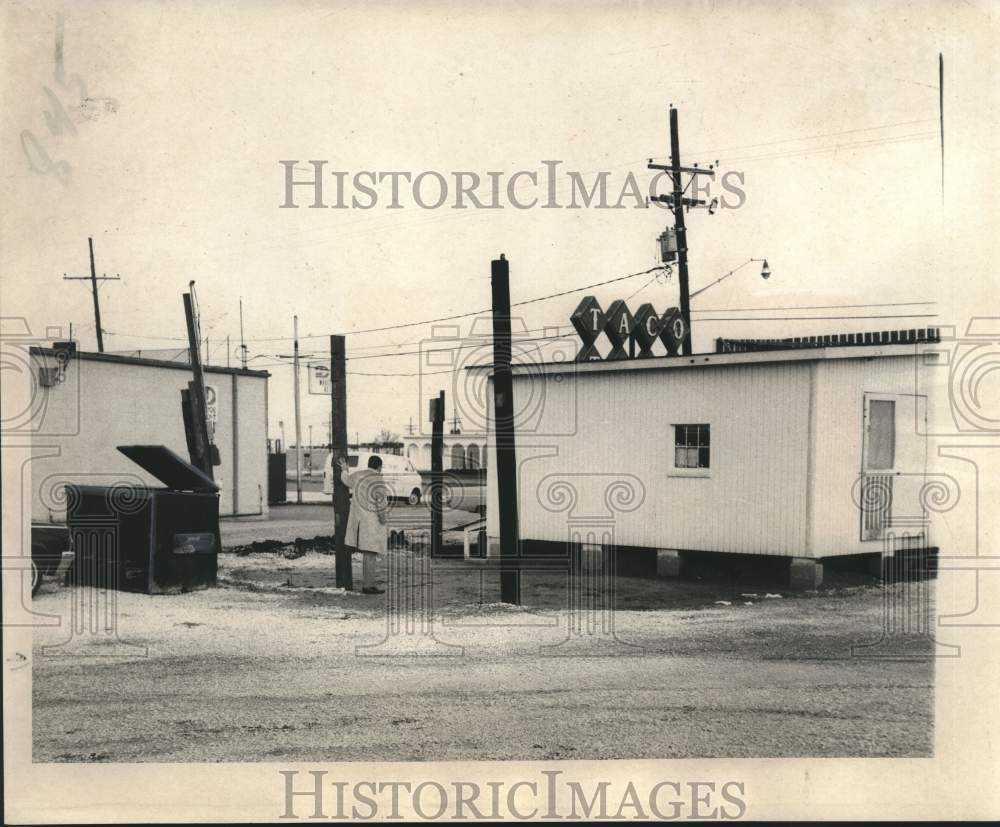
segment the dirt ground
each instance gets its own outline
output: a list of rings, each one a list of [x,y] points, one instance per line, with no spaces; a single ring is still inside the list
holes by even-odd
[[[574,635],[565,573],[536,573],[526,578],[524,606],[500,605],[496,577],[480,563],[448,561],[406,580],[402,604],[419,609],[422,596],[433,595],[432,627],[421,627],[419,612],[403,615],[402,635],[391,635],[385,597],[342,592],[333,585],[333,557],[313,552],[292,560],[275,554],[221,555],[219,588],[170,596],[114,593],[117,634],[68,637],[64,628],[35,631],[33,732],[35,761],[271,761],[843,756],[927,756],[933,751],[933,663],[923,638],[892,639],[888,653],[909,655],[893,659],[852,656],[852,647],[880,640],[885,596],[878,585],[846,584],[797,597],[778,588],[742,587],[729,582],[619,578],[612,634],[602,635],[599,621]],[[104,604],[101,593],[46,584],[35,609],[65,615],[73,608]],[[575,592],[584,603],[596,599],[592,588]]]

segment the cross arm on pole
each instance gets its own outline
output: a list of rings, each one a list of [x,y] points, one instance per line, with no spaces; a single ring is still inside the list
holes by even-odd
[[[679,172],[694,174],[707,175],[711,177],[715,176],[715,170],[711,168],[690,167],[655,164],[650,160],[647,165],[648,169],[674,173]]]
[[[685,198],[681,197],[680,202],[683,206],[692,207],[697,207],[708,206],[708,202],[703,199]],[[676,203],[673,195],[655,195],[650,197],[651,201],[662,203],[672,206]]]

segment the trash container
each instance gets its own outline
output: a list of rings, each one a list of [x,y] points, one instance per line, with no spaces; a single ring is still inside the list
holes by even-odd
[[[218,553],[221,543],[219,532],[219,488],[210,477],[162,445],[117,446],[119,451],[160,481],[166,487],[102,486],[67,485],[67,520],[77,546],[76,583],[152,594],[185,591],[212,586],[216,583]]]

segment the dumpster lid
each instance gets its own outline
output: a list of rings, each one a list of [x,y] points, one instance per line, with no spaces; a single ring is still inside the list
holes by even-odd
[[[206,492],[217,492],[220,488],[209,476],[164,446],[160,445],[127,445],[117,446],[117,450],[162,482],[170,489]]]

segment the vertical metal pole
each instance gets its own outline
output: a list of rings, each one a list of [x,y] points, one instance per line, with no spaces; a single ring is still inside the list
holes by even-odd
[[[942,196],[942,205],[944,202],[945,172],[944,137],[944,107],[943,88],[944,76],[943,53],[939,53],[939,114],[940,136],[941,192]]]
[[[671,106],[669,112],[671,149],[671,158],[673,189],[673,208],[678,251],[679,289],[680,311],[685,323],[685,334],[682,343],[682,355],[691,355],[692,349],[688,269],[688,249],[684,213],[682,175],[680,169],[680,160],[678,118],[677,110]]]
[[[241,358],[242,369],[246,370],[247,366],[247,350],[244,339],[243,313],[242,300],[241,298],[239,302],[240,324]]]
[[[442,543],[442,510],[443,492],[442,488],[445,406],[445,392],[441,389],[437,400],[432,400],[432,434],[430,503],[431,519],[431,558],[441,557]]]
[[[333,476],[333,503],[335,516],[334,537],[335,546],[336,586],[350,590],[354,588],[351,555],[345,544],[346,528],[350,505],[350,493],[341,480],[340,460],[348,456],[347,433],[347,411],[345,338],[333,334],[330,338],[331,426],[331,464]]]
[[[297,504],[302,504],[302,490],[301,467],[302,462],[301,451],[300,391],[299,372],[299,349],[297,315],[293,317],[294,339],[293,362],[294,378],[294,406],[296,453],[295,457],[296,479],[296,500]]]
[[[99,304],[98,289],[94,253],[92,237],[88,237],[91,277],[95,319],[98,352],[104,353],[103,334]]]
[[[520,604],[521,596],[519,558],[517,470],[516,460],[511,363],[511,331],[509,277],[509,264],[502,253],[500,258],[491,262],[492,311],[493,315],[494,360],[493,370],[499,516],[499,525],[501,549],[501,600],[506,603]]]

